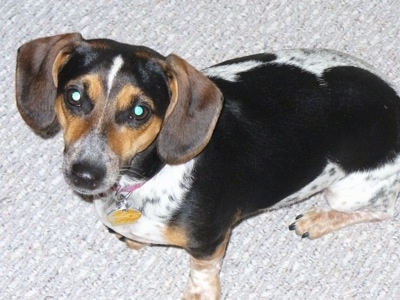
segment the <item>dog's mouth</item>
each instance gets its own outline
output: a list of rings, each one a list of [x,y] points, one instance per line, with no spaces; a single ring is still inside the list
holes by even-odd
[[[83,195],[94,196],[100,196],[107,195],[121,188],[134,189],[137,187],[137,183],[146,181],[146,178],[150,178],[152,174],[157,172],[162,165],[160,162],[156,167],[146,168],[147,165],[139,164],[140,160],[140,154],[134,157],[135,161],[123,162],[115,155],[110,151],[101,152],[101,154],[95,154],[99,151],[89,151],[86,147],[79,147],[75,146],[64,153],[63,170],[66,181],[76,193]],[[152,171],[147,175],[146,170]],[[80,148],[86,149],[83,153]],[[154,162],[154,158],[150,161]]]
[[[104,172],[100,177],[100,175],[96,176],[92,174],[86,169],[81,174],[72,168],[71,171],[65,171],[64,174],[67,182],[76,193],[87,196],[104,197],[114,193],[115,194],[123,193],[124,194],[129,194],[138,189],[147,181],[143,178],[134,180],[129,172],[119,172],[115,175]]]
[[[79,187],[78,188],[75,184],[71,184],[67,179],[67,181],[74,191],[79,194],[86,196],[94,196],[103,197],[114,192],[114,186],[115,186],[119,185],[116,183],[109,187],[100,188],[92,189],[86,189]]]

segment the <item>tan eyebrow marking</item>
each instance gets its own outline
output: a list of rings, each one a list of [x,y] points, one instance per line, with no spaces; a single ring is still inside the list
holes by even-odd
[[[128,108],[132,105],[132,99],[138,98],[140,97],[145,98],[143,91],[138,87],[128,84],[123,86],[116,97],[116,111],[120,111],[124,110]]]

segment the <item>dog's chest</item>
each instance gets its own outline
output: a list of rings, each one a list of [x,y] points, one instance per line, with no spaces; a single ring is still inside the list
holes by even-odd
[[[121,188],[132,186],[136,184],[142,185],[133,191],[121,192],[114,191],[106,197],[95,200],[96,209],[103,223],[108,227],[128,238],[141,242],[159,244],[167,244],[164,238],[164,232],[167,230],[168,222],[175,211],[179,208],[183,201],[186,193],[190,187],[192,180],[191,174],[194,164],[193,160],[184,164],[175,166],[166,165],[160,172],[148,181],[139,183],[134,182],[127,177],[123,176],[119,182]],[[122,217],[122,220],[116,221],[113,218],[117,215],[122,216],[127,215],[127,217]]]

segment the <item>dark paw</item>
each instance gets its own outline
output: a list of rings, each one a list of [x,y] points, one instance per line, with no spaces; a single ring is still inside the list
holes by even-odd
[[[109,232],[115,235],[120,241],[125,243],[128,247],[135,250],[139,250],[148,244],[137,242],[125,237],[116,232],[112,229],[108,227],[107,227]]]
[[[115,234],[116,232],[112,229],[106,226],[107,230],[108,228],[109,233]]]
[[[107,228],[109,232],[109,233],[114,234],[117,238],[119,240],[122,242],[125,242],[123,243],[127,242],[127,238],[119,234],[115,231],[112,229],[108,227]]]

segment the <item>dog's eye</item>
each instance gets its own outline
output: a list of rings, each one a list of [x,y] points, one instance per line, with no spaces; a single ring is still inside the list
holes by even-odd
[[[115,119],[116,123],[120,124],[124,124],[125,126],[132,127],[136,128],[141,126],[145,123],[150,119],[153,112],[151,105],[143,101],[138,100],[129,108],[119,112],[117,112]]]
[[[79,108],[82,104],[82,95],[80,91],[74,88],[70,88],[72,89],[67,90],[65,98],[68,103],[73,106],[78,106]]]
[[[147,106],[143,104],[136,104],[132,109],[129,118],[138,121],[142,121],[148,118],[150,114],[150,108]]]

